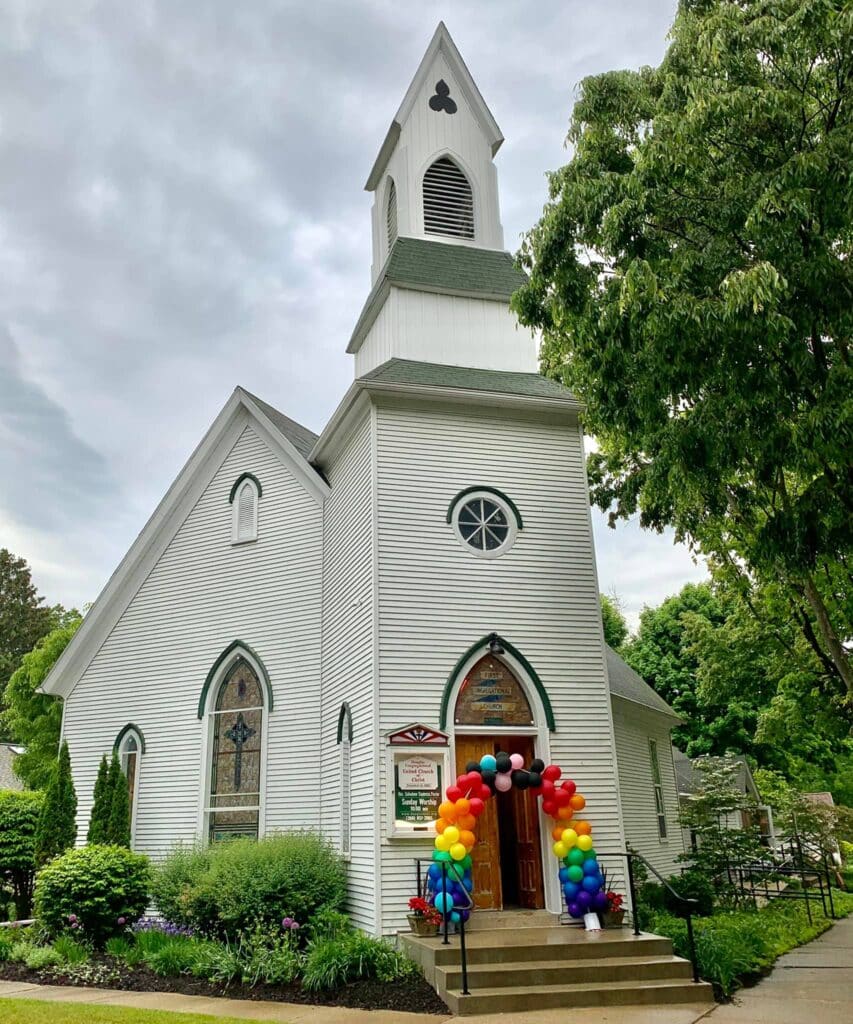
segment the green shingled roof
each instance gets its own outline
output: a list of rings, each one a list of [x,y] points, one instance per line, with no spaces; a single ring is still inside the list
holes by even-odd
[[[442,388],[449,388],[564,401],[568,403],[577,403],[575,396],[563,386],[536,373],[497,371],[399,359],[395,358],[388,361],[361,377],[358,381]]]
[[[318,435],[279,411],[250,392],[245,392],[254,401],[281,432],[294,446],[301,455],[307,459],[311,450],[318,439]]]
[[[348,351],[356,352],[372,323],[390,286],[451,294],[470,295],[508,302],[513,293],[525,282],[526,276],[515,266],[512,256],[506,252],[408,237],[398,237],[367,300],[353,332]]]

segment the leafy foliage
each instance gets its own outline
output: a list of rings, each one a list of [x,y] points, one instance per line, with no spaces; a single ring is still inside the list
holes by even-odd
[[[681,0],[665,58],[658,68],[610,72],[584,80],[569,131],[573,159],[550,179],[550,203],[523,245],[521,259],[531,278],[513,300],[522,322],[543,329],[543,369],[572,387],[587,404],[587,427],[599,443],[588,464],[594,501],[615,520],[638,512],[643,527],[674,527],[677,535],[734,572],[783,587],[797,609],[797,622],[841,695],[853,692],[853,667],[843,641],[853,635],[853,598],[849,562],[853,481],[848,463],[853,436],[851,401],[850,154],[853,131],[849,82],[853,67],[850,7],[842,0]]]
[[[90,951],[85,945],[66,935],[57,937],[53,943],[53,948],[60,957],[63,963],[68,964],[80,964],[88,962],[90,958]]]
[[[80,615],[73,611],[65,615],[65,621],[43,637],[29,653],[24,655],[20,665],[10,678],[5,693],[6,710],[3,715],[3,723],[14,741],[23,745],[27,749],[14,760],[14,770],[26,785],[34,789],[46,789],[53,773],[59,743],[62,711],[62,702],[58,698],[36,692],[82,622]]]
[[[101,947],[107,938],[124,932],[127,923],[140,917],[148,904],[150,885],[150,868],[146,857],[119,846],[88,846],[68,851],[42,868],[37,875],[35,891],[35,910],[40,921],[53,936],[66,933],[72,923],[90,941]]]
[[[239,839],[215,845],[203,851],[175,850],[156,871],[153,889],[154,900],[160,911],[176,922],[190,926],[207,935],[233,935],[251,930],[256,924],[275,926],[287,915],[303,923],[321,910],[342,910],[346,900],[346,876],[343,863],[330,845],[314,833],[301,832],[271,835],[259,840]]]
[[[10,884],[18,920],[25,919],[30,915],[36,866],[35,859],[35,844],[36,832],[42,809],[44,795],[39,792],[0,791],[0,878]]]
[[[37,864],[41,865],[72,847],[76,838],[76,814],[77,802],[71,769],[70,755],[67,741],[63,741],[53,775],[48,785],[35,838],[35,856]]]
[[[131,829],[128,781],[122,770],[118,754],[114,752],[111,760],[107,778],[106,807],[108,814],[106,819],[105,840],[108,844],[130,847]]]
[[[87,843],[96,845],[106,843],[110,809],[109,764],[105,755],[103,754],[99,767],[93,792],[93,800],[87,837]]]
[[[417,975],[419,970],[414,963],[381,939],[376,939],[359,932],[353,932],[336,938],[324,940],[310,947],[306,959],[302,982],[307,990],[329,990],[337,988],[357,980],[375,978],[381,981],[391,981]]]
[[[628,627],[617,597],[601,594],[600,602],[605,642],[616,651],[620,651],[628,636]]]

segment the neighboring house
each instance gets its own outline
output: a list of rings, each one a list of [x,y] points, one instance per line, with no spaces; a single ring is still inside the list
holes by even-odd
[[[23,790],[23,783],[14,772],[13,765],[16,758],[26,749],[14,744],[0,743],[0,790]]]
[[[99,760],[118,750],[132,790],[132,845],[157,858],[177,843],[300,828],[321,829],[348,861],[350,914],[357,925],[378,935],[401,928],[415,884],[415,858],[430,857],[440,794],[466,762],[501,749],[559,764],[585,796],[598,850],[624,851],[625,836],[665,870],[679,845],[669,735],[676,716],[604,645],[578,401],[567,389],[539,375],[536,340],[518,326],[508,301],[523,279],[504,247],[493,158],[504,138],[443,25],[438,29],[383,143],[366,185],[372,195],[372,288],[346,349],[355,357],[355,380],[319,437],[242,388],[237,388],[117,569],[43,686],[65,700],[63,735],[69,744],[78,799],[78,835],[85,836]],[[509,793],[490,802],[473,852],[477,906],[563,909],[549,822]]]

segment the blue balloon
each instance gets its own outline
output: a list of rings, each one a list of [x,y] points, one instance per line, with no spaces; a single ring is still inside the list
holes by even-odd
[[[460,912],[454,910],[450,915],[450,920],[455,923],[459,922],[461,918]]]
[[[568,870],[566,867],[561,867],[558,873],[561,884],[565,884],[569,881]]]
[[[583,863],[582,868],[585,875],[597,875],[600,873],[599,868],[599,863],[595,860],[588,860]]]
[[[487,754],[482,757],[480,761],[481,770],[489,771],[495,771],[497,767],[496,759],[493,755]]]
[[[467,892],[471,892],[473,889],[473,881],[470,876],[466,876],[463,880],[462,884],[464,888]]]
[[[454,906],[454,901],[453,896],[449,893],[438,893],[434,899],[434,905],[440,913],[449,915],[452,911]]]
[[[441,869],[438,863],[433,862],[430,866],[428,870],[428,874],[429,878],[435,881],[441,878]]]
[[[563,887],[563,891],[566,898],[569,902],[572,902],[581,890],[581,886],[568,880]]]
[[[585,876],[582,882],[583,889],[592,894],[596,892],[600,889],[601,883],[599,876]]]

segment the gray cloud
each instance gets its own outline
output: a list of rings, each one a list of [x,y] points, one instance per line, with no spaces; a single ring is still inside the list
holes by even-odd
[[[0,502],[0,543],[11,543],[34,564],[37,581],[50,600],[91,600],[235,385],[241,383],[316,430],[321,428],[352,377],[345,343],[369,286],[369,198],[361,189],[374,155],[439,18],[445,19],[507,138],[498,160],[506,241],[511,248],[540,211],[546,195],[544,172],[566,160],[563,142],[576,84],[589,73],[659,61],[675,0],[527,3],[505,0],[403,4],[325,0],[321,3],[213,0],[206,3],[11,0],[0,9],[0,319],[8,328],[3,344],[3,477],[46,498],[35,516],[29,503],[4,493]],[[623,530],[599,538],[602,586],[620,588],[620,572],[630,563],[636,571],[630,606],[657,599],[694,571],[682,548],[659,555],[667,541]],[[9,417],[18,431],[8,443]]]

